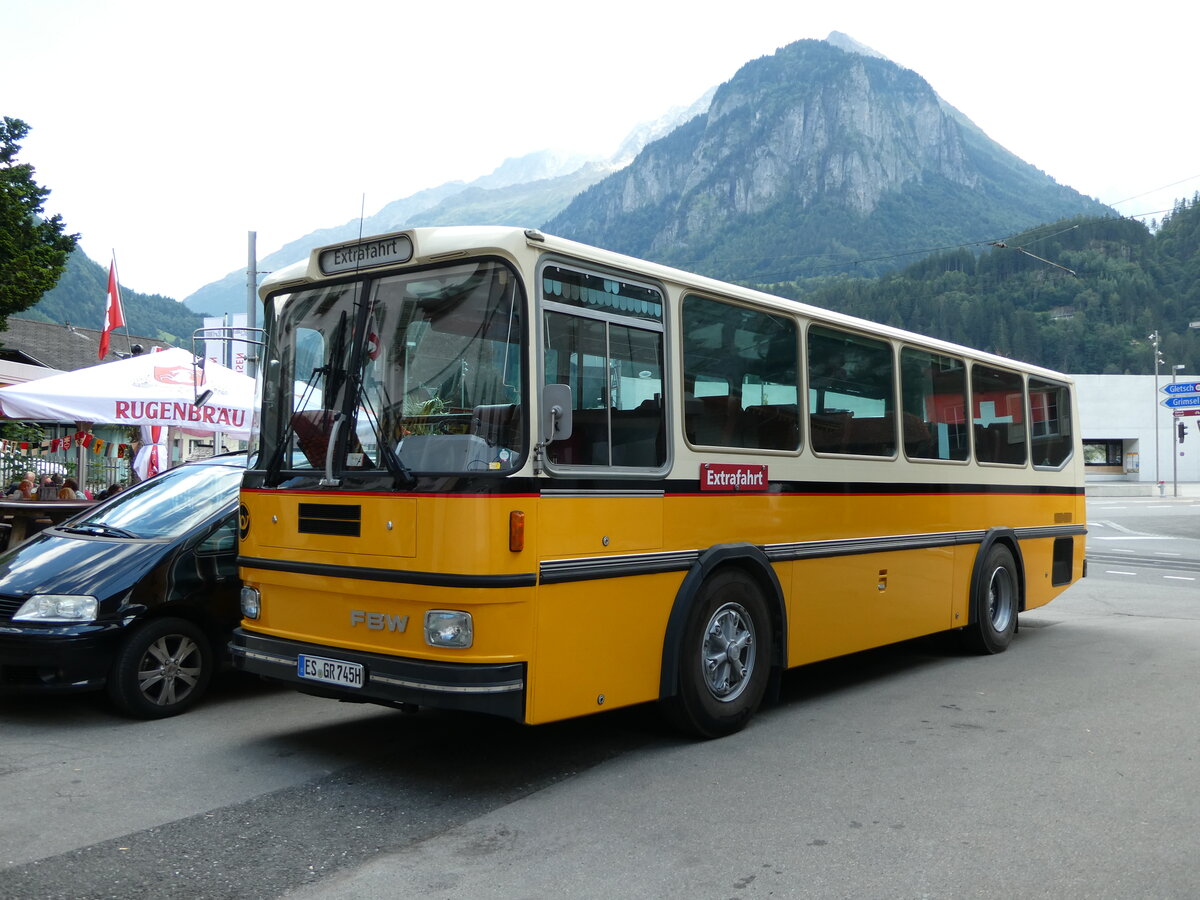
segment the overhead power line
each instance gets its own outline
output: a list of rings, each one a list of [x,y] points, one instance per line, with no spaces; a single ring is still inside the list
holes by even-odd
[[[1164,190],[1195,180],[1200,179],[1200,173],[1163,186],[1155,188],[1110,204],[1109,205],[1114,207],[1120,204]],[[1147,215],[1151,213],[1139,214],[1142,215]]]
[[[1030,252],[1022,247],[1017,246],[1009,248],[1005,242],[996,242],[991,245],[1001,249],[1011,249],[1051,266],[1062,270],[1077,278],[1079,277],[1074,270],[1053,262]]]

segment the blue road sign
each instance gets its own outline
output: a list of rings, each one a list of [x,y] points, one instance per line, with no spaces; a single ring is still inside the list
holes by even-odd
[[[1165,407],[1173,409],[1200,408],[1200,393],[1196,394],[1171,396],[1159,402]]]
[[[1171,383],[1161,387],[1160,391],[1165,394],[1170,395],[1191,394],[1200,393],[1200,382],[1180,382],[1178,383]]]

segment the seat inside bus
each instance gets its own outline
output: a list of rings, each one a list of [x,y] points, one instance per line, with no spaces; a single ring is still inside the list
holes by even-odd
[[[438,472],[487,471],[496,454],[482,437],[472,434],[416,434],[407,436],[397,445],[397,452],[404,465],[415,471]]]

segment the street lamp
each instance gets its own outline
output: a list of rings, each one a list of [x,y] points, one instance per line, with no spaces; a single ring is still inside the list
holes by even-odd
[[[1162,482],[1160,476],[1160,441],[1159,437],[1160,425],[1158,400],[1159,388],[1159,368],[1163,358],[1159,349],[1160,339],[1160,333],[1156,330],[1147,336],[1152,345],[1154,356],[1154,372],[1155,376],[1154,389],[1154,421],[1153,426],[1155,441],[1155,488],[1160,490],[1161,496]]]
[[[1175,426],[1174,417],[1172,420],[1172,432],[1173,446],[1172,450],[1173,470],[1173,495],[1178,498],[1178,476],[1177,472],[1178,466],[1178,430]],[[1174,386],[1179,371],[1183,370],[1186,366],[1181,364],[1171,366],[1172,382]]]

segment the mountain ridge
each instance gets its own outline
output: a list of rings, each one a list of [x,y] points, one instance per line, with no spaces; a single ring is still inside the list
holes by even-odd
[[[629,166],[583,192],[543,227],[547,232],[735,281],[773,280],[782,260],[813,259],[823,264],[862,267],[864,259],[896,252],[909,234],[925,231],[927,247],[998,237],[1071,215],[1112,213],[1109,208],[1057,182],[992,141],[964,115],[943,101],[920,75],[874,54],[844,50],[825,41],[805,40],[749,62],[717,90],[707,113],[647,146]]]
[[[825,41],[799,41],[743,65],[732,77],[687,106],[674,107],[657,120],[634,127],[612,155],[592,160],[547,150],[505,160],[492,172],[470,182],[452,181],[387,203],[371,216],[308,233],[259,258],[260,273],[303,260],[313,247],[424,224],[502,224],[532,227],[720,278],[765,286],[829,273],[877,274],[902,265],[908,256],[950,246],[979,246],[1036,225],[1080,214],[1112,215],[1111,209],[1057,182],[994,142],[963,113],[946,103],[921,76],[836,31]],[[246,270],[239,269],[191,294],[183,303],[125,292],[128,319],[145,313],[162,334],[186,346],[203,313],[242,312],[246,304]],[[25,317],[76,320],[75,309],[93,310],[104,271],[98,264],[76,260],[62,281]],[[171,304],[175,318],[157,304]]]
[[[635,125],[610,156],[594,158],[552,150],[543,150],[505,160],[492,172],[470,182],[452,181],[385,204],[378,212],[362,220],[352,219],[341,225],[317,230],[295,239],[259,259],[258,269],[268,271],[302,260],[315,247],[354,239],[361,234],[379,234],[425,224],[493,224],[526,226],[539,224],[567,203],[573,195],[627,164],[646,142],[670,131],[682,118],[694,116],[699,109],[706,108],[715,88],[711,88],[690,104],[672,107],[657,119]],[[218,314],[222,311],[241,311],[245,305],[245,268],[197,290],[182,301],[186,307],[200,313]]]

